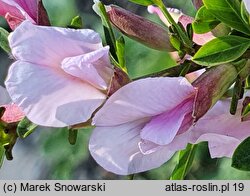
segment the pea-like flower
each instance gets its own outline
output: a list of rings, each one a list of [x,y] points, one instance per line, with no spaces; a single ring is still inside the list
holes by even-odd
[[[97,163],[107,170],[120,175],[126,175],[146,171],[160,166],[169,160],[176,152],[185,148],[188,143],[198,143],[204,141],[208,141],[211,157],[231,157],[235,149],[240,142],[250,135],[250,121],[241,122],[241,111],[240,104],[236,115],[234,116],[229,113],[230,103],[230,99],[218,101],[210,111],[200,118],[198,122],[192,126],[192,113],[194,101],[195,89],[185,78],[177,77],[179,78],[149,78],[133,82],[123,87],[113,94],[100,110],[96,114],[93,121],[96,126],[92,134],[89,145],[90,152]]]
[[[9,37],[9,41],[12,53],[16,60],[11,66],[5,84],[8,92],[14,103],[18,105],[29,119],[36,124],[45,126],[60,127],[77,124],[86,121],[91,118],[93,112],[103,103],[106,98],[106,92],[113,74],[113,68],[109,60],[109,46],[103,47],[99,34],[92,30],[88,29],[77,30],[55,27],[49,27],[33,25],[31,22],[26,21],[19,25],[16,29]]]

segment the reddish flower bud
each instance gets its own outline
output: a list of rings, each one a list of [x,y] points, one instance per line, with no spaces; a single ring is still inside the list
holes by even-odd
[[[238,72],[234,65],[230,64],[222,64],[222,65],[214,67],[203,73],[198,79],[194,81],[192,85],[197,88],[197,92],[194,105],[194,109],[193,113],[194,121],[195,122],[200,118],[217,102],[233,83],[235,80],[238,74]]]
[[[172,46],[169,40],[168,31],[159,25],[148,20],[142,17],[132,13],[124,9],[115,6],[111,6],[111,8],[108,12],[109,18],[112,24],[117,28],[124,34],[133,39],[147,46],[157,50],[164,50],[170,52],[175,51],[175,50]]]
[[[203,1],[201,0],[192,0],[194,5],[195,6],[197,10],[201,7],[203,6]]]
[[[37,20],[37,24],[39,25],[46,26],[50,26],[50,23],[48,15],[46,10],[43,4],[42,0],[38,0],[38,5]]]

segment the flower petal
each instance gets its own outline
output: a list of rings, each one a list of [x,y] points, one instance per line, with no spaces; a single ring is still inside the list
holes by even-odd
[[[78,56],[65,58],[62,63],[62,66],[63,70],[71,75],[91,84],[97,88],[104,90],[106,90],[110,82],[112,75],[113,77],[113,72],[112,67],[109,60],[109,48],[107,45],[106,47],[98,49],[98,50]]]
[[[109,126],[118,125],[124,123],[129,122],[143,118],[155,116],[167,111],[171,110],[177,106],[189,97],[193,95],[194,91],[195,91],[191,84],[183,77],[172,78],[164,77],[166,78],[161,77],[159,78],[150,78],[138,80],[128,84],[121,88],[112,95],[107,101],[104,105],[96,114],[92,122],[98,126]]]
[[[189,119],[193,119],[191,113],[193,109],[193,107],[194,97],[192,97],[183,101],[182,103],[175,108],[170,111],[165,112],[157,116],[153,117],[151,121],[142,129],[141,133],[141,137],[142,139],[150,141],[159,145],[166,145],[172,142],[177,133],[180,129],[186,115],[187,114],[189,114]],[[190,127],[185,127],[187,132],[188,128]],[[182,132],[184,132],[183,129]]]
[[[180,146],[178,145],[175,146],[176,148],[171,149],[167,147],[165,148],[160,147],[152,151],[154,153],[142,153],[138,145],[140,144],[140,129],[145,125],[145,120],[141,120],[129,123],[128,123],[114,127],[99,127],[95,128],[90,139],[89,148],[91,154],[96,161],[105,169],[111,172],[121,175],[126,175],[146,171],[160,166],[164,163],[168,161]],[[146,146],[145,149],[149,149]],[[150,149],[152,146],[149,146]]]
[[[228,157],[232,157],[234,151],[240,143],[240,140],[233,137],[231,137],[223,135],[207,133],[202,135],[198,138],[197,143],[204,141],[208,141],[208,145],[211,157],[214,158]]]
[[[99,34],[90,29],[86,29],[78,30],[55,27],[51,27],[41,26],[34,25],[28,21],[24,21],[23,23],[16,28],[14,32],[10,34],[9,39],[10,46],[12,49],[12,53],[17,60],[22,60],[37,64],[50,66],[59,67],[61,62],[64,58],[69,57],[75,56],[90,52],[97,49],[102,48],[101,38],[100,38]]]
[[[106,97],[105,95],[90,85],[68,75],[61,71],[40,65],[31,64],[27,62],[17,61],[10,67],[8,77],[5,83],[8,91],[14,103],[18,104],[30,120],[39,125],[47,126],[60,127],[71,125],[87,121],[95,110],[102,104]]]
[[[250,135],[250,121],[241,122],[241,107],[242,101],[239,102],[239,106],[238,107],[237,112],[235,115],[231,115],[229,112],[231,100],[227,99],[228,100],[218,101],[213,108],[209,110],[205,116],[201,118],[193,128],[193,132],[196,132],[197,134],[214,133],[222,135],[224,135],[236,138],[241,140],[244,139]]]
[[[224,156],[231,157],[238,144],[250,135],[250,121],[241,122],[241,109],[242,101],[239,102],[238,109],[236,115],[231,115],[229,112],[231,100],[227,99],[222,101],[218,101],[212,109],[208,111],[206,115],[201,118],[194,127],[190,131],[193,136],[197,142],[202,141],[208,141],[210,152],[212,157],[222,157]]]
[[[34,21],[36,21],[37,15],[37,8],[38,4],[36,3],[39,1],[35,0],[13,0],[21,6]]]

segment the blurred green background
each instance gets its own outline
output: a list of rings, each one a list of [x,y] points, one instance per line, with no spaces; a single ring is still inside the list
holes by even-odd
[[[14,148],[14,161],[5,161],[0,173],[0,179],[127,179],[127,176],[119,176],[109,173],[96,164],[89,154],[88,149],[88,139],[91,133],[90,129],[83,129],[79,131],[76,145],[70,145],[68,141],[68,133],[66,129],[54,129],[41,127],[25,140],[18,140],[17,144]],[[101,22],[92,9],[93,0],[44,0],[45,7],[48,11],[51,21],[54,26],[59,26],[66,27],[74,16],[79,15],[83,18],[84,28],[90,28],[95,30],[103,35],[102,30]],[[130,77],[132,78],[155,72],[176,64],[167,53],[153,50],[131,40],[126,37],[126,61]],[[250,173],[241,171],[231,168],[231,160],[226,158],[220,159],[211,159],[209,153],[206,143],[201,143],[198,148],[193,166],[186,179],[250,179]],[[135,175],[135,179],[168,179],[177,161],[177,155],[161,167],[153,170]],[[106,0],[105,4],[116,4],[131,11],[144,16],[162,25],[160,20],[155,16],[148,14],[145,7],[139,6],[131,3],[125,0],[116,1]],[[192,4],[191,0],[169,0],[165,2],[168,7],[180,8],[182,12],[194,16],[196,12]],[[0,85],[2,85],[6,76],[8,68],[12,61],[10,57],[1,50],[0,53]],[[10,31],[3,18],[0,18],[0,25]]]

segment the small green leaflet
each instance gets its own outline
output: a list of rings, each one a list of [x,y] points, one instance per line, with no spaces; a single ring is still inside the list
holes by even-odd
[[[250,171],[250,149],[250,137],[249,137],[243,141],[236,149],[234,153],[232,158],[232,162],[231,166],[237,169],[245,171]],[[237,131],[236,129],[235,131]]]
[[[200,34],[206,33],[210,31],[216,27],[216,26],[221,22],[217,20],[216,17],[213,16],[205,6],[202,6],[198,11],[196,15],[195,20],[192,25],[195,33]]]
[[[219,20],[224,23],[233,28],[246,34],[250,35],[250,28],[249,23],[246,23],[241,14],[241,6],[239,1],[235,0],[203,0],[203,2],[206,7],[210,12],[212,14]]]
[[[83,24],[81,16],[75,16],[71,21],[69,28],[70,26],[70,28],[79,29],[83,28]]]
[[[103,3],[102,2],[98,2],[97,5],[102,22],[106,43],[110,48],[110,52],[114,59],[117,61],[116,48],[116,41],[114,33],[106,11],[106,9]]]
[[[5,52],[10,53],[11,51],[10,47],[9,46],[8,38],[9,32],[4,29],[5,28],[0,27],[0,46]]]
[[[116,40],[116,47],[117,51],[116,53],[118,58],[119,66],[123,71],[127,72],[126,64],[125,59],[125,41],[123,37],[122,36],[120,37]]]
[[[219,37],[212,40],[201,47],[194,56],[192,60],[196,63],[200,65],[212,67],[211,66],[219,65],[219,64],[231,62],[242,56],[249,47],[250,45],[250,39],[232,35],[228,35],[228,36]]]
[[[37,125],[33,123],[30,121],[25,117],[25,118],[20,121],[17,127],[17,133],[20,138],[25,138],[31,134],[35,129],[36,127],[37,129]]]
[[[183,180],[190,169],[193,161],[194,160],[194,156],[196,151],[197,145],[193,144],[188,144],[185,150],[180,151],[179,154],[179,161],[171,175],[170,180]]]
[[[68,132],[69,130],[68,140],[71,145],[75,145],[77,140],[78,130],[76,129],[69,129]]]

